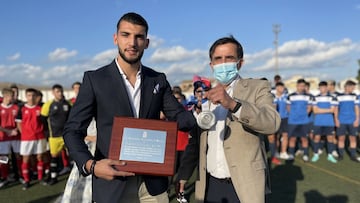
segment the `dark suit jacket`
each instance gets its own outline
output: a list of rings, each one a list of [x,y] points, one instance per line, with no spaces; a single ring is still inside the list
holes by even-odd
[[[95,117],[97,125],[97,141],[95,155],[94,159],[99,160],[107,157],[109,148],[113,121],[114,116],[134,117],[134,113],[132,111],[125,84],[116,64],[114,60],[112,63],[94,71],[85,72],[78,96],[77,100],[72,109],[68,120],[64,130],[64,140],[71,156],[75,161],[80,169],[88,160],[93,158],[84,142],[84,138],[86,135],[86,130],[92,118]],[[160,115],[160,111],[163,111],[167,118],[173,121],[177,121],[180,130],[188,131],[197,123],[191,113],[185,111],[181,104],[177,102],[171,91],[171,88],[164,74],[155,71],[142,65],[141,76],[141,98],[139,116],[140,118],[159,119]],[[99,203],[104,202],[117,202],[126,184],[126,178],[119,177],[114,180],[110,181],[98,178],[93,178],[93,200]],[[167,177],[143,176],[146,185],[148,190],[151,195],[157,195],[167,190],[168,184]]]

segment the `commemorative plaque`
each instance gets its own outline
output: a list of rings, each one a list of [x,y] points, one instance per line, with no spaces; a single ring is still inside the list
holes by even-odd
[[[118,166],[117,170],[132,172],[136,174],[166,176],[170,176],[174,175],[175,169],[175,164],[177,133],[177,123],[168,121],[122,117],[114,117],[109,153],[109,159],[120,160],[127,162],[125,166]]]

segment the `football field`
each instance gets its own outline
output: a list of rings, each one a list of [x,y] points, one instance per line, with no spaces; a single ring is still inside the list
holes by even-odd
[[[320,160],[315,163],[308,162],[306,163],[301,160],[301,157],[297,157],[293,163],[289,162],[278,166],[272,166],[271,172],[272,194],[268,196],[269,203],[360,203],[360,164],[351,161],[347,155],[340,163],[332,164],[326,160],[326,155],[322,154]],[[28,190],[23,191],[20,183],[12,183],[0,189],[0,203],[45,203],[54,202],[63,192],[67,176],[61,176],[59,183],[52,186],[44,186],[34,181],[32,186]],[[191,202],[193,202],[194,194],[194,186],[193,182],[197,174],[194,174],[191,179],[186,188],[186,195]],[[171,187],[170,194],[170,203],[176,203],[173,187]]]

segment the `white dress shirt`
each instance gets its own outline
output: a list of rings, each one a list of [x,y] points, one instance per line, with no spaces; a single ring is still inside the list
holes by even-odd
[[[227,178],[231,177],[226,159],[225,157],[223,144],[224,140],[225,131],[225,127],[227,115],[229,110],[225,108],[219,104],[216,105],[211,103],[210,106],[210,110],[215,114],[216,122],[214,126],[209,129],[208,135],[208,139],[207,164],[207,170],[213,177],[220,178]],[[228,87],[226,91],[232,97],[233,93],[233,89],[236,82],[240,77],[236,78]],[[233,114],[237,117],[240,117],[241,108]]]
[[[126,87],[128,95],[132,110],[134,113],[134,117],[137,118],[139,117],[140,102],[141,96],[141,67],[142,69],[141,65],[140,68],[136,76],[136,81],[134,87],[132,85],[125,74],[124,73],[117,61],[117,59],[115,59],[116,64],[125,82]]]

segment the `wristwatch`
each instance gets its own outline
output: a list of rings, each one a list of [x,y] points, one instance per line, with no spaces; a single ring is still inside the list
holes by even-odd
[[[236,102],[236,106],[231,110],[229,111],[232,113],[236,113],[242,105],[241,102],[237,101]]]

